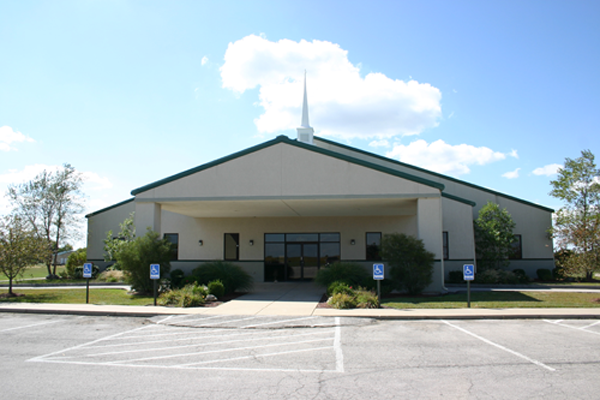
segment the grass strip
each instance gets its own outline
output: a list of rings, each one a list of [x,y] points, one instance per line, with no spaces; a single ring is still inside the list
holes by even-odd
[[[471,292],[471,308],[577,308],[600,307],[600,293],[558,292],[538,292],[528,291],[522,292],[517,291],[513,292]],[[432,308],[436,309],[451,308],[467,308],[467,293],[461,293],[438,296],[408,297],[401,297],[382,299],[381,306],[400,309],[413,309]]]
[[[86,289],[31,289],[13,288],[14,292],[24,296],[6,298],[4,297],[0,298],[0,303],[16,302],[21,303],[51,303],[74,304],[85,304],[86,300]],[[103,305],[125,305],[140,306],[153,305],[153,296],[132,295],[121,289],[96,289],[90,288],[89,297],[90,304]]]

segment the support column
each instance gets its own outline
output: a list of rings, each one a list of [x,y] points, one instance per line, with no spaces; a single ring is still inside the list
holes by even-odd
[[[145,235],[147,228],[149,228],[161,234],[161,206],[159,203],[149,202],[136,202],[135,209],[135,223],[137,235],[141,236]]]
[[[426,249],[434,254],[436,260],[434,267],[432,283],[427,289],[427,291],[441,291],[444,289],[443,272],[443,245],[442,232],[443,228],[442,221],[442,197],[431,197],[427,198],[418,198],[417,213],[418,238],[422,240]]]

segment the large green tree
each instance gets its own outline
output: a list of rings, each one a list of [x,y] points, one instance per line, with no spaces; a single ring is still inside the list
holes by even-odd
[[[563,168],[559,169],[557,179],[551,182],[552,188],[550,195],[563,201],[565,205],[556,212],[552,232],[557,244],[560,249],[569,249],[574,252],[565,262],[564,268],[567,274],[584,274],[588,280],[593,278],[593,274],[600,269],[600,169],[596,167],[594,153],[585,149],[577,159],[566,158]]]
[[[38,238],[44,240],[48,251],[44,261],[48,271],[48,277],[56,278],[57,255],[66,240],[74,233],[76,224],[76,215],[83,211],[82,200],[83,196],[81,191],[82,179],[80,174],[69,164],[64,164],[63,167],[53,172],[45,170],[30,181],[22,184],[9,186],[7,194],[14,208],[14,212],[27,222],[32,230]]]
[[[476,250],[477,268],[480,273],[488,269],[501,269],[509,266],[509,256],[513,250],[512,246],[516,238],[513,232],[515,224],[511,216],[506,209],[501,209],[499,205],[489,201],[479,212],[478,217],[474,222],[474,227]]]
[[[104,241],[104,262],[114,262],[113,266],[117,269],[121,269],[117,261],[116,256],[122,248],[135,239],[136,235],[136,229],[134,223],[134,213],[131,213],[129,217],[124,220],[120,225],[120,231],[117,237],[113,237],[112,229],[107,232],[107,236]]]
[[[432,278],[435,255],[425,249],[423,241],[415,237],[400,233],[384,234],[381,244],[381,255],[390,267],[390,275],[394,284],[398,289],[405,290],[410,294],[414,295],[422,293],[432,281]]]
[[[125,273],[126,281],[131,285],[134,290],[140,293],[150,293],[153,288],[153,284],[150,278],[150,264],[160,264],[160,272],[161,276],[168,276],[170,269],[170,261],[172,253],[172,244],[166,239],[160,239],[160,234],[149,229],[144,236],[137,237],[133,240],[124,244],[115,255],[117,261],[121,268]]]
[[[14,279],[22,275],[27,268],[34,265],[43,258],[45,247],[41,241],[19,216],[11,215],[0,219],[0,270],[9,280],[8,296],[14,296],[12,288]]]

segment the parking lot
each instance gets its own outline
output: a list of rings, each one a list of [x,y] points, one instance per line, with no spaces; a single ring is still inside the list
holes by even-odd
[[[597,398],[599,386],[597,375],[600,365],[600,320],[427,320],[401,321],[335,317],[181,316],[142,318],[0,314],[0,370],[4,379],[4,393],[13,397],[40,397],[87,398],[153,398],[162,391],[168,398],[198,398],[198,393],[214,398],[439,398]]]

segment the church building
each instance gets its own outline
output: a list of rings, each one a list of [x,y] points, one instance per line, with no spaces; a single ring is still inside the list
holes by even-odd
[[[426,249],[435,254],[433,282],[426,291],[442,292],[449,271],[462,269],[462,264],[475,264],[475,252],[473,222],[481,208],[490,200],[508,210],[516,224],[517,240],[509,269],[522,268],[533,278],[537,268],[554,268],[552,240],[546,234],[552,223],[552,209],[453,178],[315,136],[309,121],[305,84],[301,126],[296,139],[281,136],[250,148],[135,189],[131,193],[133,198],[87,215],[88,225],[87,260],[103,267],[103,242],[109,229],[117,234],[121,223],[133,213],[137,233],[144,234],[148,226],[176,245],[171,269],[179,268],[187,272],[207,261],[224,260],[238,264],[258,282],[304,280],[312,279],[320,268],[335,261],[359,262],[370,270],[373,263],[379,261],[379,247],[383,235],[390,233],[405,233],[423,240]]]

